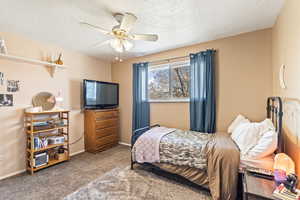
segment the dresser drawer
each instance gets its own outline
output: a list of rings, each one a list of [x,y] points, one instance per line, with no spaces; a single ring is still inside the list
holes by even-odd
[[[102,138],[97,140],[96,143],[96,149],[98,149],[102,147],[104,145],[108,144],[117,143],[118,137],[118,136],[114,134],[115,135],[111,135],[103,137]]]
[[[95,112],[95,120],[97,121],[113,118],[117,118],[119,113],[117,112],[119,111],[106,111],[104,112]]]
[[[106,136],[115,135],[117,136],[118,134],[117,135],[118,131],[118,127],[108,127],[110,128],[99,129],[95,130],[95,139],[98,140],[98,139]]]
[[[118,125],[118,119],[116,118],[111,118],[113,119],[109,119],[98,121],[95,122],[95,126],[96,130],[105,128],[110,127],[117,127]]]

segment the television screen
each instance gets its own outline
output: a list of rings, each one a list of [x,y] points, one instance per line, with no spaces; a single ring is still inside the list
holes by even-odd
[[[88,80],[84,80],[84,107],[87,108],[104,108],[117,107],[119,103],[118,96],[118,84],[116,83],[103,82],[99,81]]]

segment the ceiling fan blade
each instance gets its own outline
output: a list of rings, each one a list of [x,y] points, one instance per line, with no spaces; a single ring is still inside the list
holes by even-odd
[[[80,24],[94,29],[102,33],[107,35],[111,35],[111,31],[108,31],[98,26],[91,24],[90,24],[86,22],[80,22]]]
[[[158,39],[158,35],[154,34],[134,34],[130,36],[130,39],[134,40],[138,40],[153,41],[157,41]]]
[[[109,40],[97,42],[91,46],[96,47],[97,47],[105,45],[110,44],[110,43],[112,39]]]
[[[131,42],[127,40],[124,40],[123,42],[123,46],[126,51],[128,51],[133,48],[134,44]]]
[[[120,25],[120,29],[125,31],[128,32],[131,30],[137,19],[138,18],[134,15],[130,13],[125,13],[122,19],[122,21]]]

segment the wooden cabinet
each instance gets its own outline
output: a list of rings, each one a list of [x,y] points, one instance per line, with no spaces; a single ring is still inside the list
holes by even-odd
[[[88,152],[96,153],[97,152],[110,148],[118,143],[119,127],[119,113],[118,109],[107,109],[103,110],[86,110],[85,113],[85,150]]]
[[[260,177],[255,176],[250,173],[246,171],[243,175],[243,200],[273,200],[277,199],[272,195],[276,187],[274,181]]]

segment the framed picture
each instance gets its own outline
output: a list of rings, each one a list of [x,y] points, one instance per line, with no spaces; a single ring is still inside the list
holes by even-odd
[[[20,81],[18,80],[7,80],[7,92],[18,92],[20,89]]]
[[[4,73],[2,72],[0,72],[0,86],[3,86],[4,84]]]
[[[9,106],[13,106],[13,95],[11,94],[0,94],[0,107]]]

